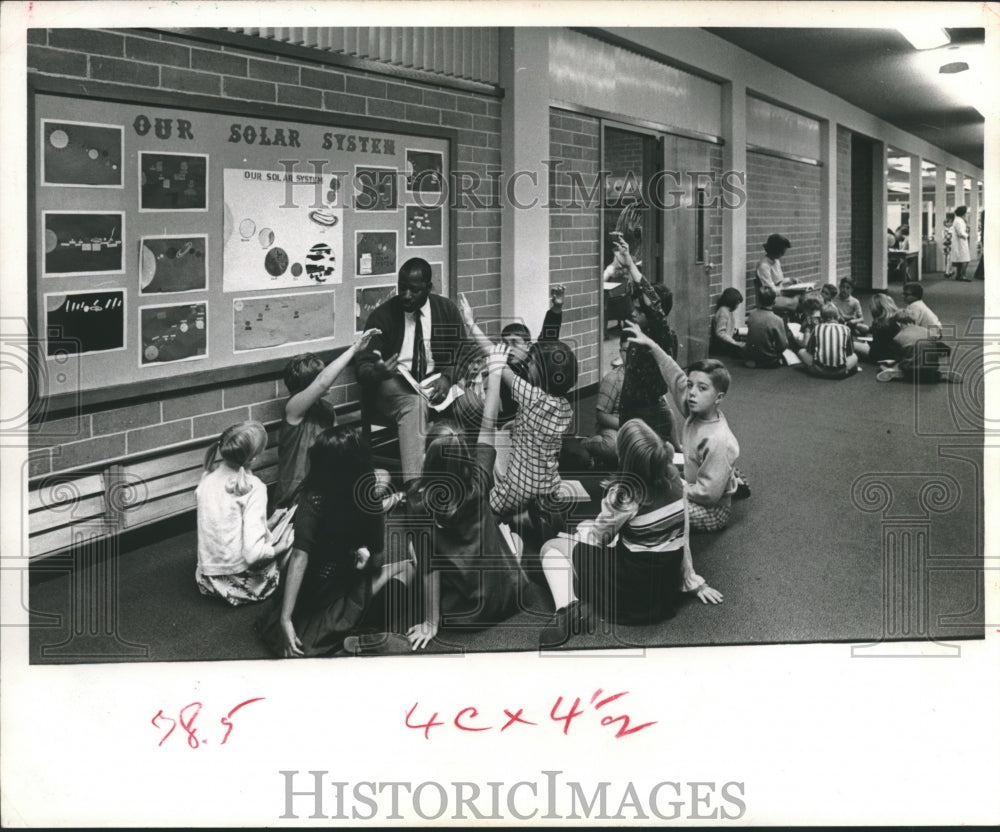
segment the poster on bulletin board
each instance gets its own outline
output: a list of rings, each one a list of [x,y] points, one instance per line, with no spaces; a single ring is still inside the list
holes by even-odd
[[[455,134],[441,127],[407,135],[378,120],[340,123],[335,114],[263,106],[258,110],[275,118],[249,117],[235,105],[214,101],[205,109],[191,109],[191,98],[178,99],[176,108],[134,101],[135,92],[121,88],[121,97],[89,98],[83,88],[70,93],[40,88],[33,90],[33,210],[30,292],[36,328],[52,343],[41,351],[44,358],[73,364],[47,376],[48,395],[72,394],[146,383],[182,387],[192,374],[230,369],[246,378],[248,360],[263,366],[307,350],[315,352],[349,346],[364,323],[360,317],[390,295],[398,268],[409,257],[419,256],[433,263],[435,292],[449,294],[454,241],[447,178]]]

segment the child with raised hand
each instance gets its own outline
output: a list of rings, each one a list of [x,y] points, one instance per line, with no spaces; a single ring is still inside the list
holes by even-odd
[[[428,433],[422,474],[411,486],[406,504],[417,519],[428,519],[434,524],[416,558],[423,592],[424,619],[406,632],[413,651],[422,648],[435,638],[441,625],[466,628],[480,628],[497,624],[516,612],[521,575],[519,541],[515,539],[513,548],[504,543],[496,520],[488,505],[494,482],[495,448],[495,422],[499,407],[502,374],[512,373],[507,365],[509,352],[505,345],[494,347],[487,358],[488,380],[481,428],[475,445],[467,442],[464,433],[448,421],[435,423]]]
[[[278,480],[276,488],[276,504],[280,507],[290,506],[308,471],[309,451],[318,435],[336,424],[336,416],[333,406],[323,398],[353,359],[357,352],[366,348],[374,336],[381,334],[379,329],[370,329],[362,334],[352,345],[327,366],[318,356],[309,353],[293,357],[285,367],[284,381],[290,395],[285,405],[284,414],[279,430],[278,447]]]
[[[558,467],[559,453],[563,438],[572,420],[572,408],[565,397],[575,384],[577,377],[577,361],[570,347],[560,341],[537,342],[531,356],[528,379],[521,378],[508,367],[503,369],[502,380],[510,389],[518,407],[510,432],[511,449],[506,464],[498,466],[495,484],[490,495],[490,506],[497,515],[507,515],[525,508],[535,498],[551,495],[561,483]]]
[[[857,353],[855,354],[850,330],[846,324],[839,322],[840,313],[837,307],[832,304],[828,304],[821,309],[821,322],[811,334],[805,347],[798,351],[798,356],[809,373],[825,378],[843,378],[859,370]]]
[[[681,591],[695,593],[702,603],[721,604],[723,596],[694,571],[688,540],[689,525],[684,483],[672,463],[673,449],[639,418],[624,422],[617,435],[619,471],[605,493],[600,513],[595,520],[582,522],[571,537],[548,540],[541,548],[542,568],[557,610],[539,638],[541,648],[563,644],[572,633],[587,629],[592,613],[619,624],[643,625],[673,617]],[[617,546],[610,546],[617,535]]]
[[[708,532],[722,530],[728,524],[732,498],[742,484],[735,467],[739,454],[739,445],[719,407],[729,388],[730,376],[724,364],[716,359],[706,359],[690,365],[686,374],[665,351],[633,325],[627,325],[631,342],[651,351],[685,422],[682,431],[685,488],[688,504],[691,530]]]
[[[294,546],[285,568],[283,595],[272,598],[271,606],[257,622],[258,633],[276,656],[290,657],[326,655],[340,650],[345,638],[361,624],[375,596],[385,589],[396,593],[396,599],[405,598],[405,585],[412,579],[413,568],[409,560],[385,565],[381,561],[384,531],[380,490],[368,446],[355,428],[333,427],[320,433],[310,450],[310,463],[294,520]],[[402,606],[386,601],[387,610]],[[392,622],[401,628],[405,622]]]
[[[204,472],[196,489],[198,554],[196,580],[201,594],[218,597],[235,606],[265,599],[278,587],[279,573],[275,558],[289,548],[294,537],[290,527],[276,540],[270,532],[278,517],[267,518],[267,489],[263,482],[250,472],[252,462],[267,446],[267,432],[260,422],[248,421],[228,427],[206,452]]]
[[[663,398],[667,391],[659,371],[647,351],[634,349],[630,345],[626,351],[625,368],[620,397],[620,418],[624,421],[633,418],[642,418],[664,440],[676,444],[672,413]],[[673,296],[671,290],[663,284],[651,285],[641,273],[630,252],[628,244],[620,233],[614,233],[612,237],[616,261],[629,277],[629,288],[633,306],[630,320],[671,355],[677,355],[676,338],[667,321],[667,317],[672,308]]]
[[[476,435],[479,429],[484,399],[485,359],[494,344],[478,325],[472,307],[463,293],[459,295],[459,310],[473,343],[477,346],[479,354],[472,358],[466,371],[464,388],[467,395],[456,401],[452,415]],[[559,340],[565,302],[565,286],[561,284],[552,284],[549,293],[550,303],[543,320],[541,332],[536,342],[532,342],[530,330],[522,323],[511,323],[504,326],[500,334],[500,341],[509,348],[509,365],[516,375],[527,379],[532,358],[537,343]],[[507,387],[501,391],[501,401],[498,422],[506,422],[515,415],[518,406]]]

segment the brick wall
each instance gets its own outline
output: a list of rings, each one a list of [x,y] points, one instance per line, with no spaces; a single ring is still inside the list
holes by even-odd
[[[723,210],[720,195],[718,206],[705,209],[705,235],[711,269],[708,276],[709,282],[710,306],[705,312],[706,328],[710,326],[711,319],[717,300],[723,289]],[[713,145],[709,153],[710,170],[715,174],[716,182],[720,182],[723,170],[723,152],[721,146]],[[717,187],[713,192],[718,193]],[[732,199],[731,194],[726,197]]]
[[[791,240],[792,247],[781,260],[784,275],[793,279],[814,280],[822,278],[819,271],[821,240],[820,213],[820,167],[751,152],[747,154],[747,285],[745,293],[748,307],[756,303],[753,279],[756,265],[764,254],[762,247],[770,233],[782,233]]]
[[[550,113],[550,159],[561,163],[550,178],[550,282],[566,285],[566,308],[561,337],[573,346],[579,365],[578,387],[599,382],[599,300],[601,262],[599,246],[600,230],[600,193],[588,201],[579,192],[572,194],[570,172],[579,174],[588,193],[594,188],[600,166],[600,127],[597,119],[553,109]]]
[[[336,114],[378,117],[397,120],[402,131],[409,125],[438,125],[458,130],[458,168],[478,174],[484,182],[475,192],[482,204],[490,204],[492,186],[486,170],[500,168],[500,101],[489,96],[458,92],[420,83],[387,78],[200,42],[196,43],[171,35],[129,30],[29,29],[27,62],[29,75],[107,81],[134,87],[178,92],[181,106],[184,93],[212,96],[228,102],[240,99],[293,106]],[[219,433],[228,424],[249,418],[265,421],[280,418],[284,389],[279,379],[210,387],[196,393],[180,392],[122,406],[109,406],[34,426],[29,472],[33,476],[80,466],[99,466],[102,461]],[[465,196],[458,209],[458,240],[455,282],[483,318],[500,315],[500,209],[472,209]],[[350,369],[328,396],[335,405],[355,400],[359,390]]]
[[[851,276],[851,239],[852,231],[851,186],[852,176],[851,161],[852,157],[851,146],[851,131],[838,125],[836,150],[837,166],[836,197],[837,202],[836,243],[836,280]]]

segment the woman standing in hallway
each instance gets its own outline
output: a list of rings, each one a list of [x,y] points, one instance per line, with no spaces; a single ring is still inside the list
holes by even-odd
[[[955,208],[955,217],[952,231],[953,243],[951,262],[955,267],[955,281],[968,282],[972,280],[965,275],[970,260],[969,239],[968,227],[966,222],[967,206],[962,205]]]

